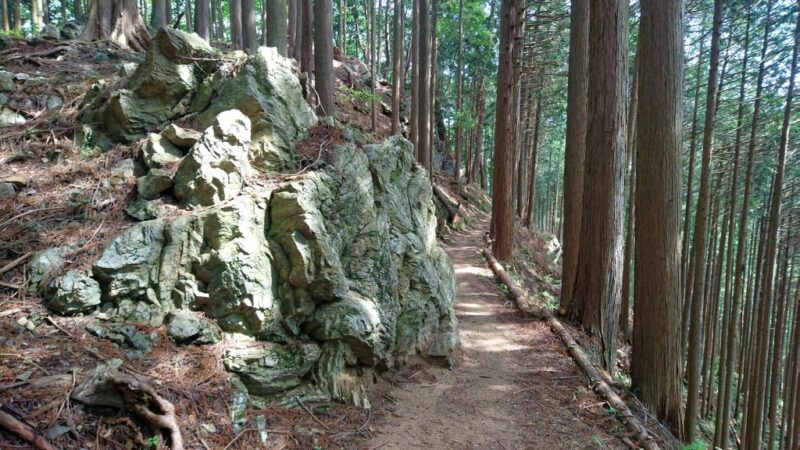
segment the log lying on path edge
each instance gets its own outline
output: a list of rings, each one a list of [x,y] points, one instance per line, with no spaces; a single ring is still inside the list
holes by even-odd
[[[550,328],[560,339],[575,362],[589,379],[595,393],[599,394],[610,406],[617,410],[624,424],[635,436],[642,448],[649,450],[660,450],[658,445],[630,410],[626,404],[609,385],[587,356],[558,319],[549,310],[531,307],[522,291],[510,277],[504,268],[494,256],[489,248],[484,248],[483,254],[496,277],[507,286],[518,308],[526,315],[545,320]]]

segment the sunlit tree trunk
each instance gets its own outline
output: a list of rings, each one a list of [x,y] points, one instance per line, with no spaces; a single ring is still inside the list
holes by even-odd
[[[266,2],[267,22],[266,24],[267,28],[266,32],[267,36],[266,45],[272,47],[276,47],[280,55],[287,56],[287,20],[286,5],[284,0],[262,0]],[[331,0],[320,1],[323,5],[317,9],[323,8],[331,9]],[[328,34],[332,42],[332,23],[331,30]],[[293,4],[296,0],[290,0]],[[315,30],[315,33],[319,32]]]
[[[603,366],[612,371],[615,364],[621,290],[622,285],[623,195],[625,171],[627,67],[627,3],[620,0],[599,0],[591,2],[590,21],[588,105],[588,122],[586,140],[585,168],[583,185],[593,187],[582,194],[582,212],[576,276],[568,312],[569,317],[580,323],[590,333],[600,337]]]
[[[241,0],[229,0],[229,11],[231,35],[232,47],[239,50],[243,49],[242,26]]]
[[[560,304],[560,312],[564,315],[570,306],[577,270],[577,263],[581,222],[585,150],[588,99],[587,95],[588,77],[588,61],[590,0],[571,0],[570,41],[568,77],[567,123],[564,171],[564,224],[562,276],[562,286]],[[528,214],[531,218],[533,211],[529,210]]]

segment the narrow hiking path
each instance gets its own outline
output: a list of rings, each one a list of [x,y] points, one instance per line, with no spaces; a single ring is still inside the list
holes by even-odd
[[[557,339],[543,323],[522,318],[500,291],[480,252],[487,223],[479,222],[473,229],[454,234],[446,249],[453,261],[457,279],[456,309],[460,323],[462,358],[454,370],[423,365],[413,366],[395,374],[378,405],[376,419],[373,423],[374,437],[363,447],[387,449],[575,449],[626,448],[620,440],[609,433],[619,426],[616,420],[602,410],[602,403],[587,387],[587,380],[575,366]]]

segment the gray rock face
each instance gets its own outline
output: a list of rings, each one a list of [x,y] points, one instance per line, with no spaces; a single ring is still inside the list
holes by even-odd
[[[173,181],[171,173],[168,171],[163,169],[153,168],[144,176],[137,179],[137,192],[142,199],[149,200],[155,200],[163,192],[172,187]]]
[[[102,89],[88,98],[79,118],[85,123],[100,124],[99,128],[114,140],[130,142],[143,137],[153,129],[190,114],[194,115],[194,125],[201,130],[213,125],[219,113],[236,108],[251,120],[252,132],[248,155],[251,164],[262,171],[277,172],[293,167],[294,162],[294,144],[316,121],[316,117],[304,98],[297,76],[297,71],[290,60],[279,55],[275,49],[263,47],[253,54],[240,60],[225,60],[196,35],[166,28],[158,30],[143,62],[131,77],[127,89],[115,90]],[[170,126],[164,132],[164,137],[179,148],[189,148],[200,137],[196,134]]]
[[[61,314],[72,314],[86,312],[92,309],[101,303],[101,292],[98,282],[83,272],[73,271],[68,272],[64,275],[56,278],[49,282],[46,289],[46,301],[47,307]]]
[[[43,293],[45,285],[50,279],[51,273],[57,268],[64,264],[66,255],[77,248],[67,246],[62,247],[56,247],[41,251],[32,255],[28,263],[27,272],[28,270],[29,287],[33,293]]]
[[[239,194],[246,178],[250,174],[251,170],[247,155],[250,142],[250,120],[238,110],[231,110],[219,113],[212,126],[207,129],[199,141],[181,162],[175,177],[175,194],[179,201],[190,206],[208,206],[230,199]]]
[[[327,169],[307,172],[267,187],[255,176],[293,166],[293,145],[317,119],[303,98],[294,66],[271,49],[262,49],[237,61],[226,61],[193,35],[162,29],[124,91],[99,91],[81,113],[82,119],[96,124],[113,139],[132,141],[190,113],[200,134],[173,126],[149,137],[143,156],[151,172],[140,180],[140,207],[130,212],[150,218],[143,199],[157,197],[166,183],[145,196],[154,175],[178,162],[172,190],[183,212],[138,223],[112,239],[93,266],[91,277],[98,282],[101,298],[99,317],[158,326],[166,323],[170,338],[180,343],[214,341],[214,332],[227,333],[231,342],[224,357],[225,365],[253,402],[292,403],[294,398],[343,401],[368,406],[367,387],[374,372],[404,364],[414,354],[450,362],[458,341],[457,321],[452,307],[455,285],[451,263],[435,239],[436,219],[428,173],[414,163],[410,143],[398,137],[362,149],[350,144],[333,149],[333,160]]]

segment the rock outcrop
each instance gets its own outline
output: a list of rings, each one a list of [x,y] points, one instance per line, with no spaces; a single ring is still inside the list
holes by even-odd
[[[415,164],[409,142],[397,136],[378,144],[359,147],[351,142],[331,149],[332,159],[323,169],[286,177],[284,181],[266,180],[266,174],[281,165],[271,159],[275,148],[283,155],[316,119],[303,98],[291,63],[270,49],[261,49],[239,66],[238,75],[225,78],[219,66],[176,65],[177,55],[216,55],[185,33],[160,29],[145,61],[135,73],[127,89],[110,94],[118,98],[104,106],[93,101],[86,113],[120,121],[99,129],[120,140],[150,133],[142,157],[150,172],[139,178],[139,198],[128,209],[142,221],[123,231],[106,246],[89,271],[50,276],[51,270],[71,249],[52,250],[33,257],[31,280],[63,314],[87,313],[99,302],[97,317],[121,324],[133,322],[167,327],[169,337],[178,344],[209,344],[226,337],[225,367],[254,403],[335,399],[368,407],[366,387],[376,371],[400,366],[415,354],[451,363],[458,341],[457,321],[452,306],[455,290],[453,267],[436,240],[436,218],[428,173]],[[171,125],[159,134],[157,127],[174,118],[173,111],[188,112],[197,102],[206,102],[194,118],[206,125],[202,134]],[[160,214],[150,200],[173,202],[173,214]],[[101,332],[110,327],[94,327],[98,335],[128,336],[119,332]],[[75,290],[85,284],[86,290],[79,296]],[[172,112],[162,114],[168,102]]]
[[[249,56],[240,52],[227,55],[220,54],[195,34],[189,34],[169,28],[161,28],[157,33],[142,62],[122,89],[99,89],[89,94],[79,117],[85,123],[98,124],[101,131],[112,140],[132,142],[166,127],[175,120],[186,119],[201,130],[211,126],[220,112],[237,109],[250,119],[252,126],[252,137],[248,154],[253,166],[269,172],[277,172],[290,168],[294,162],[293,144],[305,134],[307,129],[316,123],[316,117],[303,98],[297,70],[290,60],[279,56],[274,48],[262,47]],[[166,128],[164,137],[180,148],[173,140],[186,142],[186,135],[177,135],[175,129]]]

